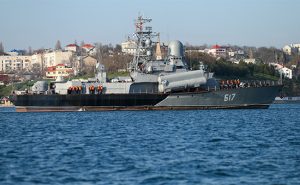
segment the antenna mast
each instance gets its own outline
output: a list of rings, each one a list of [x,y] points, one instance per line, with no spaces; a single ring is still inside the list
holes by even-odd
[[[158,34],[152,32],[152,27],[150,26],[145,26],[145,24],[149,23],[153,20],[148,18],[143,18],[142,16],[138,16],[137,20],[135,20],[135,32],[134,36],[136,36],[136,49],[133,60],[130,66],[130,71],[142,71],[143,66],[152,59],[152,55],[153,45],[152,38],[153,38],[159,35]]]

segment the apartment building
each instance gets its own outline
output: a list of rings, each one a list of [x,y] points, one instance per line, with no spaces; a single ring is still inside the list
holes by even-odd
[[[5,72],[15,71],[30,70],[32,66],[31,65],[31,56],[20,56],[16,55],[12,56],[8,55],[2,55],[4,56],[0,56],[0,71]]]

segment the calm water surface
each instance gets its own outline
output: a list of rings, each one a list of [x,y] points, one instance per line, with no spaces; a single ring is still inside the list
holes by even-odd
[[[14,113],[12,109],[0,108],[0,184],[300,184],[300,104],[296,105],[272,105],[268,110],[217,110],[195,111],[131,111],[99,112],[44,113]]]

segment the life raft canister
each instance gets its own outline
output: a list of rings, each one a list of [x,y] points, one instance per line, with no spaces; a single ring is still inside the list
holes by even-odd
[[[103,90],[103,86],[101,85],[98,86],[98,91],[102,91]]]
[[[94,91],[95,89],[93,85],[92,84],[89,88],[90,91]]]

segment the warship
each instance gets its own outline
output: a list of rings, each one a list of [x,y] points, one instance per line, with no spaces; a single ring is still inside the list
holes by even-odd
[[[50,84],[46,81],[38,81],[32,86],[31,91],[21,94],[12,94],[10,98],[16,107],[17,112],[63,111],[91,111],[114,110],[176,110],[199,109],[226,109],[249,108],[268,108],[282,89],[282,84],[277,82],[259,83],[252,84],[240,82],[239,80],[223,81],[217,80],[212,72],[207,72],[204,66],[200,65],[199,69],[190,71],[185,60],[183,44],[179,41],[169,41],[167,49],[167,55],[163,57],[157,55],[160,51],[159,40],[159,33],[153,32],[151,26],[147,26],[153,20],[139,16],[135,23],[135,51],[132,62],[128,66],[130,76],[108,80],[106,74],[104,66],[97,61],[95,77],[86,81],[74,80],[66,81],[58,79]],[[155,45],[156,49],[156,56],[154,55]],[[155,42],[154,38],[158,38]]]

